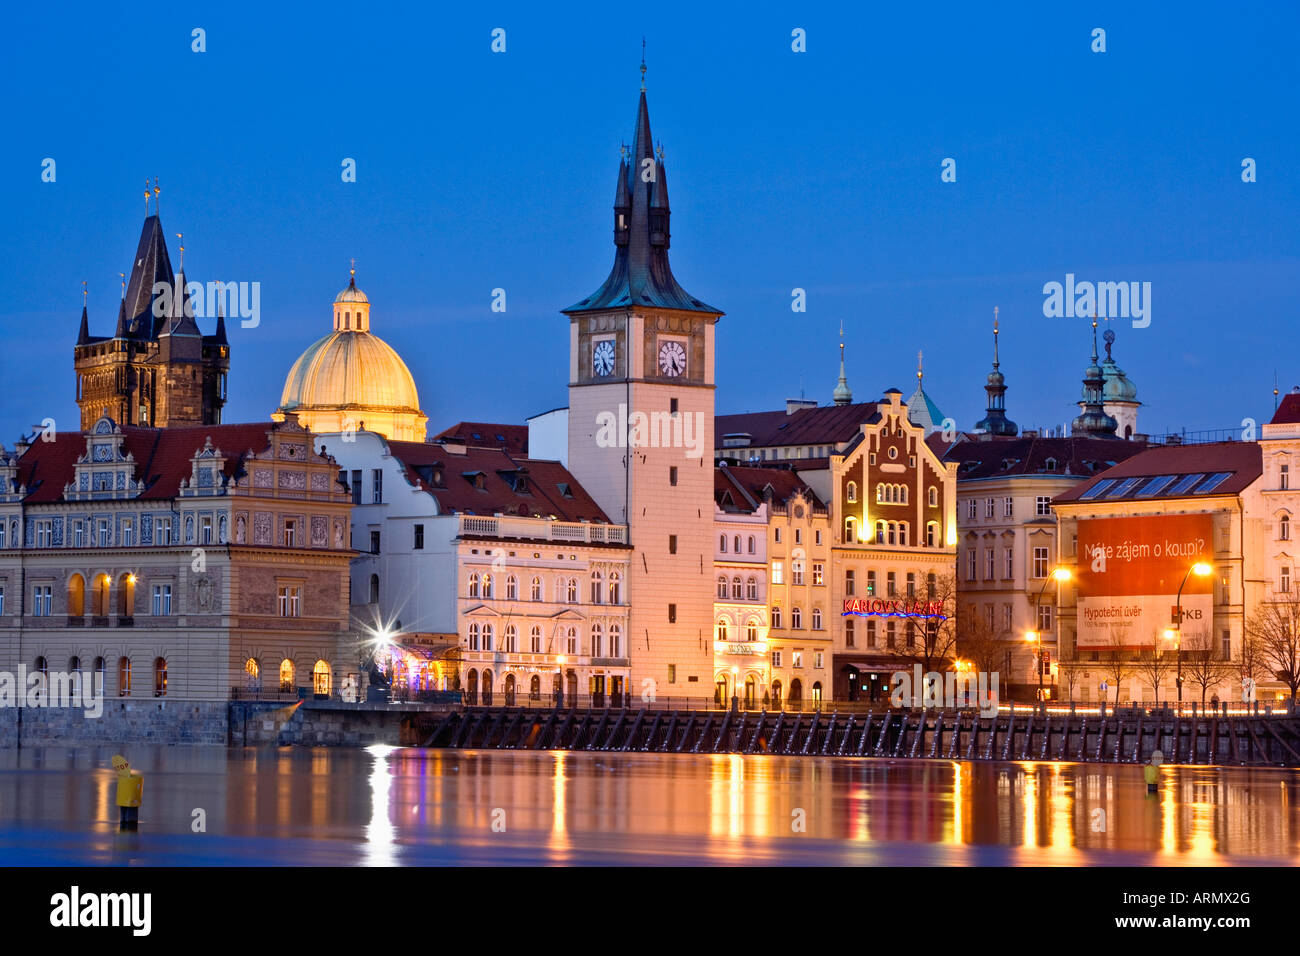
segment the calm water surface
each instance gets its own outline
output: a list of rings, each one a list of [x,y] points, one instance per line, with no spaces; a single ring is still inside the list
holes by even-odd
[[[842,758],[366,749],[236,749],[130,746],[0,750],[0,864],[316,865],[691,864],[960,865],[995,864],[1291,864],[1300,850],[1300,772],[1278,770],[1164,767],[1158,795],[1147,795],[1141,766],[1016,762],[889,761]],[[120,749],[146,777],[139,832],[119,834],[109,758]],[[191,830],[196,808],[206,815],[206,833]]]

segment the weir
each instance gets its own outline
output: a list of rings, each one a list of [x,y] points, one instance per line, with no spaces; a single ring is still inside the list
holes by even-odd
[[[851,714],[813,712],[806,720],[804,713],[688,710],[670,711],[630,707],[550,709],[507,707],[472,707],[419,717],[414,737],[426,747],[456,749],[530,749],[841,756],[884,759],[1051,760],[1096,763],[1145,763],[1160,749],[1166,763],[1236,766],[1300,767],[1300,718],[1285,715],[1227,716],[1213,713],[1187,717],[1166,711],[1122,710],[1098,716],[1041,712],[1027,709],[982,716],[975,710],[896,710]]]

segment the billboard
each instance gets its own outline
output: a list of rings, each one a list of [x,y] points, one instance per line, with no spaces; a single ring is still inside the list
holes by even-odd
[[[1206,514],[1080,519],[1078,523],[1077,620],[1077,648],[1085,650],[1169,648],[1162,635],[1175,620],[1179,587],[1187,577],[1181,596],[1182,645],[1185,650],[1211,647],[1214,575],[1202,576],[1187,573],[1196,561],[1212,563],[1212,515]]]

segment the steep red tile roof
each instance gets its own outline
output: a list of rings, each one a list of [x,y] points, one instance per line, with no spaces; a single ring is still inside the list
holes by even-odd
[[[1300,392],[1292,391],[1284,396],[1269,424],[1291,424],[1300,423]]]
[[[245,457],[250,450],[257,454],[268,447],[268,432],[283,425],[266,422],[262,423],[177,427],[158,429],[122,425],[124,448],[135,458],[135,476],[146,484],[139,498],[145,500],[171,499],[177,495],[181,480],[191,477],[191,459],[203,448],[207,438],[226,458],[223,474],[227,477],[243,477]],[[79,432],[58,432],[53,441],[35,440],[19,460],[18,481],[28,488],[27,503],[47,503],[61,500],[65,486],[74,481],[76,460],[86,452],[86,436]]]
[[[514,457],[526,457],[528,453],[528,441],[529,429],[527,425],[475,422],[460,422],[441,432],[432,439],[434,442],[446,438],[458,439],[468,445],[503,448]]]
[[[722,449],[725,436],[735,434],[750,434],[750,445],[735,448],[738,454],[746,447],[761,447],[816,444],[838,444],[854,437],[861,424],[875,422],[879,418],[878,403],[872,402],[839,406],[835,405],[798,409],[792,415],[783,410],[715,416],[715,442]]]
[[[1233,441],[1201,444],[1161,446],[1140,453],[1055,497],[1052,504],[1080,501],[1095,486],[1102,482],[1109,483],[1094,501],[1157,500],[1171,498],[1198,498],[1238,494],[1262,475],[1262,454],[1258,443]],[[1122,479],[1131,478],[1139,479],[1181,475],[1205,475],[1171,494],[1181,483],[1176,480],[1168,482],[1155,494],[1138,494],[1148,482],[1142,480],[1132,483],[1116,498],[1111,494],[1123,486]],[[1207,493],[1197,494],[1197,489],[1214,474],[1228,475]]]
[[[743,511],[752,511],[763,501],[769,487],[775,504],[784,504],[797,493],[803,492],[812,504],[820,508],[822,504],[813,490],[791,469],[735,465],[715,467],[715,499],[720,505],[724,493],[729,492],[736,508]]]
[[[502,449],[467,446],[463,454],[450,451],[442,444],[388,441],[391,455],[403,464],[408,480],[421,487],[436,499],[442,512],[482,515],[497,514],[554,516],[559,520],[613,523],[577,481],[559,462],[513,457]],[[526,468],[527,491],[516,490],[517,475]],[[433,485],[435,466],[442,466],[442,486]],[[483,489],[477,489],[471,477],[477,474],[483,475]]]

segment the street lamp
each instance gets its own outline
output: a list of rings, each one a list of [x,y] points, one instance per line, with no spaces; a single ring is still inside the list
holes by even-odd
[[[731,668],[733,690],[732,705],[732,709],[733,713],[737,712],[739,700],[738,695],[738,681],[739,669],[737,665]]]
[[[557,671],[557,685],[555,697],[557,709],[563,706],[564,690],[563,691],[564,679],[563,669],[566,662],[566,655],[559,655],[557,661],[559,668]]]
[[[1035,601],[1035,614],[1034,619],[1035,629],[1028,632],[1026,640],[1037,642],[1038,698],[1040,702],[1043,698],[1043,671],[1042,648],[1042,632],[1038,628],[1041,617],[1041,599],[1048,583],[1054,580],[1059,583],[1071,579],[1071,571],[1065,567],[1058,566],[1046,576]]]
[[[1208,564],[1198,561],[1190,566],[1187,571],[1177,593],[1175,620],[1172,628],[1177,654],[1177,674],[1176,681],[1178,705],[1181,711],[1183,681],[1182,677],[1181,636],[1181,595],[1185,585],[1193,573],[1200,577],[1211,575],[1214,569]]]

